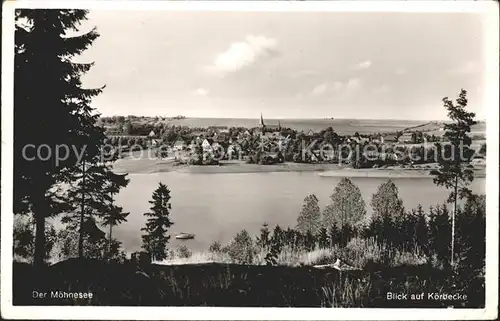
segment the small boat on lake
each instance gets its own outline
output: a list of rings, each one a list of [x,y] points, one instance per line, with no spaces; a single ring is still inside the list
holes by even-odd
[[[182,232],[174,237],[177,239],[194,239],[195,235],[196,234],[184,233]]]

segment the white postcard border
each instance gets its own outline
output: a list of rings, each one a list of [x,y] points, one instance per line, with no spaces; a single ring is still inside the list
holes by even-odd
[[[493,1],[334,1],[306,1],[300,2],[278,1],[121,1],[10,1],[3,2],[2,21],[2,154],[1,207],[2,211],[1,224],[1,317],[13,319],[70,319],[159,320],[163,319],[174,320],[196,319],[201,320],[245,320],[286,320],[327,320],[338,319],[355,320],[384,319],[388,320],[459,319],[495,319],[498,315],[498,139],[499,43],[498,3]],[[13,155],[13,127],[14,15],[14,8],[79,8],[117,10],[189,10],[216,11],[330,11],[353,12],[472,12],[484,14],[487,33],[485,37],[486,84],[485,95],[488,112],[487,125],[487,143],[488,147],[486,177],[487,202],[486,287],[486,309],[381,309],[359,308],[342,309],[314,308],[222,308],[196,307],[80,307],[12,306],[12,237],[13,217],[12,213]],[[457,50],[463,45],[457,38]]]

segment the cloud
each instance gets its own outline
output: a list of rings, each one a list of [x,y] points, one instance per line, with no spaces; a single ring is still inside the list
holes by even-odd
[[[358,78],[352,78],[348,80],[345,86],[346,89],[349,90],[353,90],[358,88],[361,87],[361,80]]]
[[[206,96],[209,92],[210,91],[204,88],[199,88],[193,91],[195,92],[192,92],[196,95],[202,96]]]
[[[361,62],[356,65],[354,69],[358,70],[367,69],[371,67],[372,63],[370,60],[366,60],[366,61]]]
[[[324,83],[320,84],[313,88],[312,93],[314,95],[320,95],[326,92],[329,88],[328,89],[328,84]]]
[[[277,52],[277,40],[263,36],[258,36],[248,35],[244,41],[232,43],[227,50],[217,55],[211,69],[221,72],[236,72],[255,63],[260,59],[274,56]]]
[[[344,82],[337,81],[332,83],[322,83],[314,87],[311,92],[311,95],[318,96],[323,95],[334,92],[339,93],[349,93],[354,91],[358,89],[362,86],[362,82],[360,78],[351,78]]]

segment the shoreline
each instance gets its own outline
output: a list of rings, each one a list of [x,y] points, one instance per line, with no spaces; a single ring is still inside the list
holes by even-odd
[[[318,174],[319,176],[326,177],[350,177],[377,178],[423,178],[427,179],[432,178],[429,170],[409,169],[348,169],[344,168],[337,171],[330,171]]]
[[[175,166],[174,171],[183,173],[200,174],[235,173],[233,174],[242,173],[262,173],[285,172],[321,172],[338,170],[340,167],[336,164],[312,164],[288,163],[268,165],[264,165],[240,163],[224,163],[221,165],[214,165],[210,166],[204,165],[203,166],[197,165],[189,165]],[[175,169],[176,166],[179,169]]]
[[[403,168],[397,167],[354,169],[344,167],[338,164],[318,164],[296,163],[286,163],[269,165],[247,164],[241,161],[226,161],[219,165],[176,165],[173,159],[162,160],[130,159],[121,159],[115,167],[115,172],[119,173],[138,174],[152,174],[169,172],[173,172],[191,174],[232,174],[255,173],[296,172],[318,172],[317,176],[326,177],[354,177],[377,178],[432,178],[429,171],[433,168]],[[485,178],[485,168],[478,168],[474,171],[476,178]]]

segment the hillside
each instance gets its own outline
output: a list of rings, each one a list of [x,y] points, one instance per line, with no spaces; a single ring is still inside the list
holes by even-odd
[[[444,131],[442,130],[447,122],[441,121],[432,121],[418,125],[405,128],[403,132],[419,131],[424,132],[430,135],[434,134],[435,136],[443,135]],[[471,135],[486,135],[486,122],[480,121],[471,127]]]

